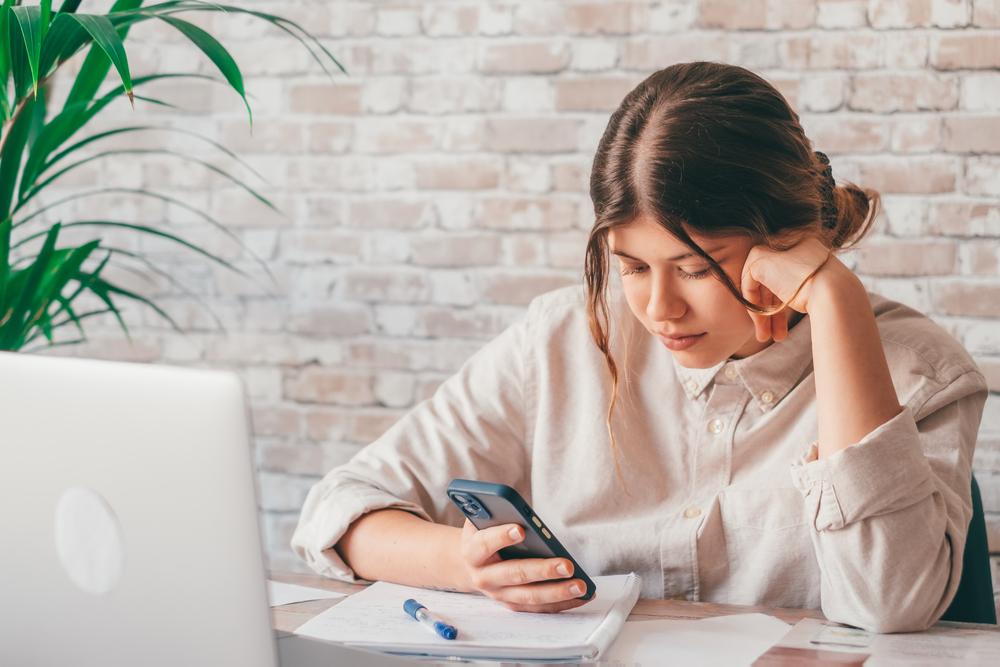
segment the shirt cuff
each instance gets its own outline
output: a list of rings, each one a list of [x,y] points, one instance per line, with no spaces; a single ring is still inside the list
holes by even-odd
[[[791,466],[792,481],[804,496],[808,514],[816,531],[836,530],[866,518],[895,512],[922,500],[934,491],[932,470],[921,448],[919,432],[910,409],[905,407],[900,413],[868,434],[858,442],[820,461],[817,446],[814,442],[805,455]]]

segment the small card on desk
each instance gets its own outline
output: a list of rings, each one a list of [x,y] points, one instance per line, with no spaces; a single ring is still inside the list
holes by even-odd
[[[508,660],[593,660],[614,641],[639,597],[640,578],[633,574],[594,577],[598,589],[595,598],[581,607],[555,614],[543,614],[515,612],[488,598],[473,594],[451,593],[378,582],[309,620],[294,632],[300,635],[370,649],[399,654]],[[458,639],[449,641],[434,636],[404,612],[402,603],[413,597],[458,629]]]

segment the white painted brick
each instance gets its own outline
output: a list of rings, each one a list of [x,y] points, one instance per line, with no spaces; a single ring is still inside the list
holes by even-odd
[[[431,289],[431,302],[436,303],[463,306],[473,305],[479,299],[479,292],[469,271],[445,270],[435,270],[429,274]]]
[[[528,192],[541,193],[548,192],[551,188],[551,175],[548,160],[533,158],[526,156],[513,156],[508,159],[504,183],[509,190],[517,192]]]
[[[416,308],[410,305],[394,304],[386,304],[375,307],[375,319],[379,332],[392,336],[407,336],[413,334],[417,316]]]
[[[593,71],[601,71],[614,68],[617,63],[619,55],[618,43],[601,39],[589,39],[585,40],[575,40],[571,45],[571,69],[589,72]]]
[[[416,8],[408,7],[386,7],[377,9],[376,15],[375,30],[377,34],[391,37],[417,35],[420,31],[420,16]]]
[[[386,114],[398,111],[403,106],[409,86],[407,79],[396,77],[380,77],[366,81],[361,94],[361,107],[366,111],[379,114]]]
[[[609,116],[629,89],[660,66],[700,58],[737,63],[761,73],[791,102],[816,148],[832,152],[835,178],[883,188],[884,213],[876,224],[875,249],[845,256],[871,288],[927,311],[972,351],[997,387],[1000,329],[987,307],[968,299],[968,285],[995,283],[1000,243],[1000,166],[988,134],[1000,105],[1000,77],[991,40],[1000,20],[991,3],[962,0],[815,0],[804,4],[769,2],[766,16],[707,0],[650,0],[564,3],[344,1],[279,3],[269,0],[254,5],[293,18],[318,34],[350,71],[329,78],[294,41],[261,21],[199,14],[239,60],[256,117],[252,134],[238,96],[224,84],[169,81],[139,91],[180,105],[180,112],[117,100],[91,124],[93,133],[128,124],[153,123],[194,130],[237,151],[268,181],[264,183],[205,143],[163,133],[110,137],[106,148],[173,148],[223,166],[273,199],[282,213],[270,213],[245,192],[205,168],[154,155],[105,160],[66,175],[48,193],[48,200],[102,186],[153,188],[179,200],[172,204],[120,194],[76,200],[45,216],[47,222],[111,215],[173,230],[252,273],[252,279],[208,266],[188,253],[117,231],[103,235],[109,243],[147,253],[216,311],[230,333],[222,335],[195,300],[160,276],[150,281],[116,273],[124,285],[145,288],[193,332],[176,336],[147,309],[128,310],[137,343],[128,347],[112,321],[94,321],[91,344],[64,353],[235,369],[244,377],[257,418],[270,563],[297,566],[286,544],[311,481],[379,436],[411,404],[426,397],[478,347],[523,313],[524,303],[538,292],[578,280],[593,210],[588,195],[591,162]],[[213,64],[174,30],[153,24],[129,41],[134,75],[168,69],[217,74]],[[1000,471],[1000,410],[993,395],[989,402],[975,462],[995,503]],[[278,282],[271,284],[247,254],[185,206],[216,216],[268,263]],[[55,77],[52,100],[65,99],[69,77]],[[91,237],[66,231],[67,244]],[[949,289],[964,297],[944,306]]]
[[[382,405],[389,407],[406,407],[412,404],[414,396],[415,376],[410,373],[399,373],[383,372],[376,375],[374,390],[376,400]]]
[[[480,10],[479,30],[483,35],[496,36],[510,34],[513,28],[513,11],[509,5],[495,5],[492,3],[482,3]]]
[[[503,91],[503,109],[508,111],[519,112],[551,111],[554,107],[554,90],[551,82],[545,78],[535,77],[512,77],[505,80]]]
[[[983,73],[971,72],[963,76],[961,81],[960,108],[970,111],[993,111],[1000,110],[1000,72],[987,72]]]
[[[867,2],[863,0],[836,0],[828,1],[820,0],[817,4],[817,12],[816,23],[819,28],[861,28],[867,26]]]
[[[640,25],[633,24],[633,29],[641,32],[644,28],[654,33],[672,33],[687,30],[693,26],[697,17],[697,3],[689,0],[669,0],[653,4],[648,9],[648,14],[645,21]]]
[[[259,472],[258,476],[261,508],[270,511],[284,511],[288,512],[300,510],[306,495],[319,478],[291,476],[284,474],[265,472]]]

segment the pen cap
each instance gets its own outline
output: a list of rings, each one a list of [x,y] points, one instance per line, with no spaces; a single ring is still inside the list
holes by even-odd
[[[407,599],[404,603],[403,607],[405,612],[415,619],[417,612],[421,609],[425,607],[414,599]]]
[[[458,633],[456,628],[440,621],[436,621],[434,624],[434,628],[443,638],[451,640],[455,639]]]

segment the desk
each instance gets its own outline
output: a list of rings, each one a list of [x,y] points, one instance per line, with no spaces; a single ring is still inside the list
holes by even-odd
[[[792,625],[805,618],[825,619],[819,610],[777,608],[670,600],[640,599],[629,616],[630,621],[665,619],[696,619],[733,614],[759,612],[776,617]],[[309,601],[271,609],[273,627],[280,632],[290,633],[311,618],[344,599]],[[366,585],[344,583],[316,575],[298,574],[283,572],[271,572],[269,576],[274,580],[349,594],[362,590]],[[773,649],[756,664],[769,666],[804,664],[829,664],[845,654],[833,654],[823,651],[816,651],[812,661],[803,662],[802,653],[785,654],[782,650]],[[942,622],[937,625],[944,628],[980,629],[1000,633],[999,626]]]
[[[824,619],[822,613],[817,610],[789,609],[670,600],[640,599],[627,620],[684,619],[696,619],[733,614],[759,612],[774,616],[793,625],[803,618]],[[303,602],[271,609],[272,625],[277,630],[290,633],[311,618],[337,603],[344,598]],[[363,589],[366,585],[345,583],[315,575],[271,572],[269,576],[276,581],[295,584],[350,594]]]

